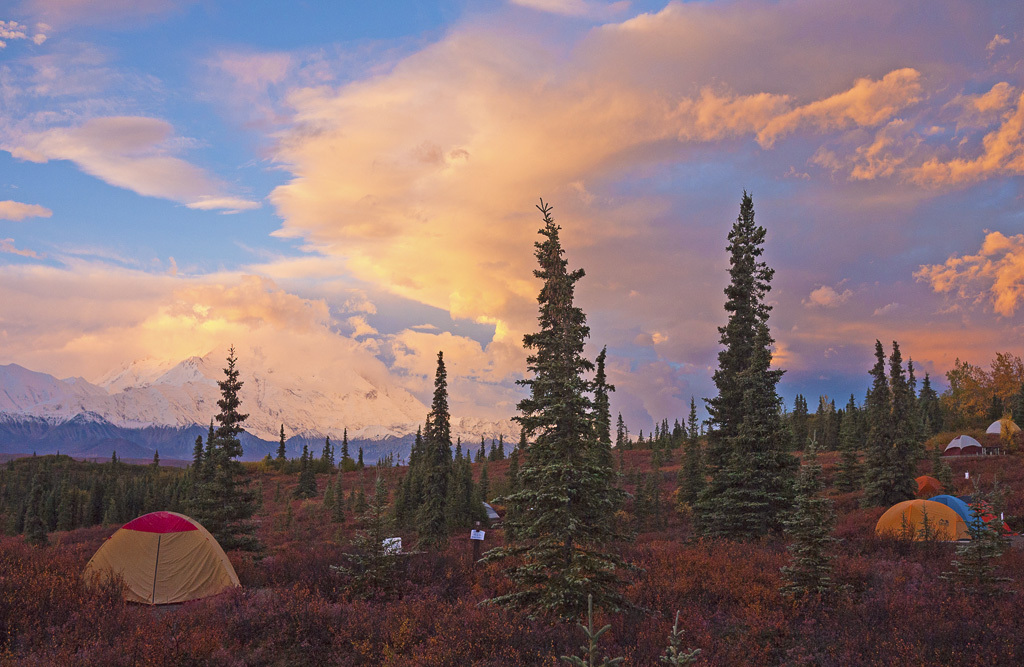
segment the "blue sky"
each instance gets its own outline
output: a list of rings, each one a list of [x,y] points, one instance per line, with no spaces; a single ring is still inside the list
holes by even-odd
[[[181,358],[233,342],[288,359],[290,339],[307,336],[323,354],[427,396],[437,349],[451,361],[453,406],[467,416],[510,417],[525,364],[520,342],[535,322],[532,244],[540,223],[534,205],[540,196],[554,204],[570,264],[587,269],[578,297],[592,324],[592,354],[608,345],[615,408],[636,428],[684,414],[690,397],[709,397],[727,272],[725,237],[745,188],[753,193],[758,220],[768,228],[766,258],[775,269],[772,324],[784,395],[827,393],[841,403],[866,388],[874,340],[899,341],[905,355],[938,380],[958,357],[984,366],[998,352],[1022,353],[1020,303],[1024,290],[1021,177],[1024,172],[1024,10],[1015,2],[865,2],[843,8],[821,1],[679,3],[522,0],[514,2],[293,3],[96,0],[26,0],[0,14],[0,362],[93,379],[134,358]]]

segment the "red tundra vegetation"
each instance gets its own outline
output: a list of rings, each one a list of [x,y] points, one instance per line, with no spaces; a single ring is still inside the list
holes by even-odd
[[[84,528],[51,534],[49,546],[30,547],[21,536],[0,538],[0,663],[7,665],[486,665],[562,665],[559,656],[577,653],[583,638],[578,628],[482,604],[508,587],[499,565],[471,566],[468,535],[456,535],[442,552],[405,555],[392,588],[375,596],[353,598],[344,575],[331,567],[343,563],[346,546],[358,524],[350,511],[343,524],[333,523],[321,500],[291,500],[296,476],[256,470],[265,490],[258,535],[267,548],[261,555],[229,553],[243,587],[211,598],[169,607],[152,607],[124,602],[116,586],[92,589],[81,580],[82,567],[116,526]],[[625,592],[634,609],[620,614],[596,613],[595,625],[612,624],[601,638],[601,654],[624,657],[627,665],[656,665],[665,649],[677,609],[687,648],[701,648],[701,665],[766,665],[1019,664],[1024,662],[1024,635],[1019,631],[1024,569],[1024,549],[1010,548],[999,559],[1000,573],[1012,578],[1003,596],[981,599],[956,589],[939,575],[950,569],[955,547],[945,543],[909,543],[875,537],[873,527],[882,509],[858,509],[859,493],[833,495],[838,515],[835,573],[845,592],[829,599],[792,600],[781,595],[779,569],[788,562],[783,539],[747,543],[695,540],[687,515],[676,512],[673,494],[679,452],[662,467],[663,521],[620,547],[625,558],[639,568]],[[956,494],[971,491],[964,470],[988,483],[997,475],[1009,495],[1008,512],[1020,514],[1024,480],[1019,457],[1003,456],[953,462]],[[650,451],[625,452],[625,470],[650,471]],[[493,488],[501,488],[508,462],[489,463],[488,472]],[[362,472],[345,474],[344,489],[358,488]],[[501,528],[487,531],[487,548],[501,543]],[[386,470],[392,490],[404,470]],[[827,477],[835,459],[823,456]],[[320,475],[321,493],[329,480]]]

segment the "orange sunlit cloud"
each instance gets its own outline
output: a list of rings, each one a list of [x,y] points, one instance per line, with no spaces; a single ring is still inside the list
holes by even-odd
[[[977,255],[952,256],[942,264],[921,266],[914,276],[926,282],[938,293],[954,294],[960,299],[972,303],[986,303],[997,313],[1005,317],[1013,316],[1024,299],[1024,234],[1007,236],[999,232],[988,232]]]

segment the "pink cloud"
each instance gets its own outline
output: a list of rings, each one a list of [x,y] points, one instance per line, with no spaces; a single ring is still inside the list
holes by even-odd
[[[0,239],[0,252],[12,254],[32,258],[40,258],[42,256],[31,250],[17,248],[14,244],[14,240],[10,238],[5,239]]]
[[[47,218],[52,216],[52,210],[36,204],[29,204],[18,202],[11,200],[0,201],[0,220],[21,221],[30,217],[43,217]]]
[[[811,291],[811,292],[803,302],[806,307],[836,308],[846,302],[853,294],[852,290],[846,289],[841,292],[830,286],[823,285]]]

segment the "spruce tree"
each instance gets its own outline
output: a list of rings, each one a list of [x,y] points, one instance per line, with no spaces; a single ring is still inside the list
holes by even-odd
[[[1008,592],[1005,585],[1012,580],[998,574],[995,562],[1005,550],[1007,545],[1000,531],[1001,521],[994,518],[988,522],[980,518],[992,511],[983,494],[976,486],[969,506],[973,520],[968,523],[969,540],[957,545],[955,558],[952,562],[954,569],[941,575],[942,578],[953,583],[956,589],[984,597],[990,597]]]
[[[202,466],[203,454],[203,441],[202,436],[197,436],[194,447],[193,454],[193,469],[197,474]]]
[[[363,470],[365,466],[363,456],[363,448],[360,446],[358,449],[358,459],[356,463],[356,468],[359,470]]]
[[[837,467],[836,484],[839,491],[850,492],[860,488],[863,474],[859,458],[860,443],[859,438],[860,431],[858,422],[859,418],[859,412],[853,394],[851,394],[840,431],[840,455]]]
[[[719,366],[713,377],[719,394],[706,402],[713,428],[709,431],[706,457],[711,479],[698,498],[696,516],[698,528],[704,535],[737,538],[751,538],[781,530],[783,517],[790,505],[792,480],[795,461],[788,452],[790,435],[782,423],[776,386],[784,371],[771,369],[771,337],[767,321],[771,308],[766,301],[774,271],[761,260],[766,229],[755,224],[752,198],[744,191],[739,215],[728,236],[730,257],[730,283],[726,290],[725,308],[729,315],[727,324],[719,329],[723,348],[719,353]]]
[[[865,459],[864,494],[862,502],[863,506],[886,506],[891,484],[887,477],[887,472],[892,435],[891,418],[891,395],[885,371],[885,354],[881,342],[876,339],[875,352],[875,363],[870,372],[872,383],[865,402],[865,414],[868,430],[865,448],[866,455]]]
[[[607,383],[605,368],[607,349],[605,346],[596,358],[596,371],[594,381],[594,419],[595,437],[597,444],[598,463],[611,469],[614,462],[612,454],[610,405],[609,392],[614,391],[614,386]]]
[[[433,398],[423,433],[423,496],[417,512],[417,524],[421,545],[433,548],[447,543],[446,502],[448,495],[448,484],[452,471],[450,418],[448,406],[447,377],[442,352],[438,351]]]
[[[325,442],[321,457],[321,461],[324,466],[328,468],[328,471],[334,467],[335,457],[333,445],[331,444],[329,436],[325,437]]]
[[[885,357],[881,343],[876,340],[876,363],[871,372],[873,383],[866,408],[870,426],[867,452],[864,506],[886,506],[914,498],[916,491],[915,477],[917,460],[920,454],[920,428],[917,415],[917,402],[903,369],[899,345],[894,341],[889,363],[889,377],[885,377]]]
[[[28,494],[28,500],[25,507],[23,531],[27,543],[37,546],[44,546],[48,543],[47,526],[44,519],[45,491],[41,475],[37,473],[31,484]]]
[[[280,429],[279,442],[276,454],[276,460],[283,465],[287,458],[286,453],[286,442],[283,424],[281,424]]]
[[[344,523],[345,517],[345,512],[344,491],[342,483],[342,473],[339,471],[336,475],[333,485],[334,491],[334,502],[331,509],[331,521],[334,523]]]
[[[349,552],[345,554],[347,565],[335,569],[350,577],[348,587],[351,594],[361,598],[375,598],[391,593],[397,586],[397,569],[400,555],[386,545],[385,540],[391,536],[393,518],[389,510],[388,492],[382,476],[377,474],[374,487],[374,494],[368,505],[364,498],[359,518],[362,529],[357,531]]]
[[[222,397],[218,402],[220,413],[214,417],[219,425],[208,439],[201,476],[195,487],[195,495],[190,504],[190,514],[211,533],[225,550],[236,549],[255,551],[261,548],[254,535],[255,529],[251,519],[256,510],[255,492],[249,488],[244,469],[236,459],[243,453],[238,436],[243,431],[242,424],[249,415],[238,412],[241,403],[237,395],[243,384],[239,379],[234,349],[230,347],[224,381],[218,382]]]
[[[620,412],[617,419],[615,448],[620,452],[629,448],[628,431],[622,416]]]
[[[904,500],[911,500],[916,496],[917,486],[915,479],[917,462],[922,453],[921,427],[917,407],[917,400],[912,383],[904,373],[899,345],[894,340],[892,353],[890,357],[890,383],[892,403],[891,423],[893,430],[893,440],[889,458],[889,476],[892,480],[892,487],[886,500],[886,504],[891,505]]]
[[[687,437],[678,479],[678,504],[692,506],[697,500],[705,484],[705,472],[699,437],[697,431],[698,425],[695,401],[692,396],[688,422]]]
[[[808,414],[808,406],[805,397],[798,393],[794,400],[794,408],[790,418],[790,424],[792,435],[792,448],[796,450],[802,450],[805,446],[809,437]]]
[[[781,572],[787,583],[781,588],[784,594],[797,598],[813,594],[822,595],[831,592],[835,586],[832,576],[834,556],[832,552],[837,541],[831,534],[835,524],[835,513],[831,500],[823,496],[824,485],[821,480],[821,466],[817,458],[817,445],[813,438],[805,450],[799,476],[795,485],[796,494],[792,514],[785,522],[785,533],[791,540],[788,550],[790,554],[790,565],[781,568]]]
[[[532,615],[547,613],[575,619],[586,610],[588,594],[601,606],[614,611],[623,604],[617,571],[625,565],[608,547],[615,538],[614,513],[622,504],[622,492],[614,487],[614,474],[595,436],[593,403],[588,395],[595,387],[585,377],[594,367],[582,354],[589,331],[583,311],[573,304],[575,285],[585,275],[581,268],[569,273],[559,238],[559,229],[551,217],[551,207],[542,201],[539,207],[545,224],[540,233],[545,239],[534,244],[540,268],[534,274],[544,282],[539,295],[539,332],[524,336],[524,346],[532,352],[527,361],[530,378],[519,382],[530,389],[530,395],[519,402],[517,420],[531,442],[519,471],[520,490],[505,499],[512,510],[507,514],[509,545],[488,552],[487,561],[513,557],[517,560],[507,572],[515,588],[491,602],[525,609]]]
[[[305,499],[312,498],[317,495],[317,489],[315,472],[308,448],[308,445],[304,444],[302,454],[300,460],[300,472],[297,486],[294,492],[294,498]]]
[[[930,377],[927,372],[924,377],[918,399],[919,411],[921,415],[925,439],[942,431],[944,425],[943,422],[942,407],[937,393],[931,384]]]

